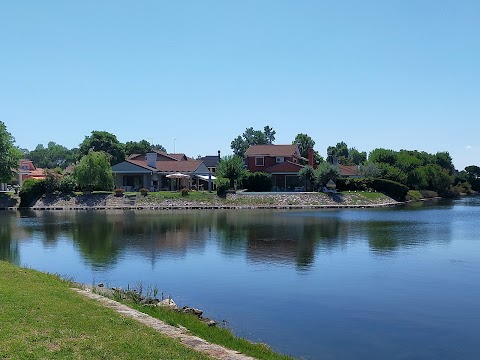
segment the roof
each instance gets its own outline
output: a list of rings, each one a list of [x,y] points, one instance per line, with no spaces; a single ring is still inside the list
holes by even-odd
[[[189,160],[189,158],[183,153],[173,153],[175,154],[169,153],[171,154],[167,154],[168,156],[173,158],[177,160],[178,161],[182,161]]]
[[[217,155],[213,155],[215,156],[205,156],[201,158],[207,167],[215,167],[217,166],[219,161],[219,156]]]
[[[275,145],[272,144],[268,145],[253,145],[249,147],[245,153],[245,156],[272,156],[276,157],[278,156],[283,157],[300,156],[298,145],[294,144],[290,145]]]
[[[340,164],[338,164],[338,169],[340,172],[341,176],[358,176],[360,175],[359,170],[357,166],[348,166]]]
[[[126,160],[126,162],[133,164],[152,171],[165,172],[194,172],[203,162],[199,160],[173,161],[156,161],[156,169],[153,168],[147,165],[147,162],[144,160]]]
[[[305,166],[303,166],[299,164],[288,161],[284,161],[286,162],[279,163],[272,166],[266,169],[265,168],[265,172],[272,173],[297,173]]]

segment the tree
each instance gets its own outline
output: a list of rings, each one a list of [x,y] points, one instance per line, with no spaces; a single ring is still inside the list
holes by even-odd
[[[327,162],[323,162],[323,163],[319,165],[315,172],[316,178],[316,185],[317,189],[322,187],[325,186],[328,181],[331,180],[335,181],[339,176],[340,178],[340,173],[337,167]]]
[[[84,140],[80,145],[79,149],[80,155],[84,156],[88,154],[90,150],[97,152],[102,151],[109,155],[109,160],[111,165],[114,165],[125,160],[125,152],[124,145],[117,140],[116,136],[112,134],[105,131],[92,131],[91,136],[86,136]]]
[[[316,176],[315,170],[311,166],[307,165],[299,171],[298,175],[300,179],[305,185],[305,190],[308,191],[312,190],[312,186],[315,184],[317,179]]]
[[[236,155],[228,155],[223,157],[219,163],[216,169],[216,176],[223,178],[226,178],[230,180],[230,188],[235,188],[235,181],[239,181],[246,175],[246,171],[244,168],[244,163],[242,158]]]
[[[260,145],[271,144],[275,141],[275,137],[276,131],[269,127],[270,126],[265,126],[263,132],[259,130],[254,130],[253,127],[247,128],[243,134],[236,137],[231,143],[231,149],[233,150],[234,154],[242,158],[243,158],[246,151],[251,145]]]
[[[43,144],[38,144],[34,150],[26,154],[26,157],[33,161],[33,162],[37,167],[53,169],[57,167],[64,169],[71,164],[75,163],[76,159],[76,152],[56,143],[51,140],[45,148]]]
[[[480,178],[480,167],[475,165],[471,165],[466,167],[465,166],[465,170],[468,174],[470,176],[475,179]]]
[[[15,140],[13,136],[8,132],[6,127],[4,123],[0,121],[0,182],[5,183],[9,182],[13,179],[15,171],[19,168],[19,162],[21,155],[20,150],[14,146]]]
[[[367,159],[367,153],[358,151],[356,148],[350,148],[348,151],[348,158],[350,159],[352,163],[356,165],[360,165],[364,163]]]
[[[105,190],[109,191],[113,189],[114,185],[114,180],[109,160],[108,154],[101,152],[90,151],[87,155],[83,156],[78,164],[73,171],[73,175],[76,180],[79,187],[84,190]]]
[[[380,175],[380,171],[378,167],[372,162],[364,162],[363,165],[360,165],[360,171],[363,175],[366,179],[367,178],[371,179],[376,178]]]
[[[378,164],[379,163],[385,163],[393,166],[396,162],[397,158],[397,153],[394,151],[381,148],[377,148],[370,152],[368,159],[368,160]]]
[[[308,159],[308,151],[310,148],[314,149],[315,142],[309,135],[301,133],[296,135],[296,136],[292,144],[297,144],[299,148],[300,152],[302,158]],[[315,167],[319,165],[324,160],[318,152],[319,151],[314,151],[314,157],[313,166]],[[305,165],[309,162],[303,161],[300,162]]]

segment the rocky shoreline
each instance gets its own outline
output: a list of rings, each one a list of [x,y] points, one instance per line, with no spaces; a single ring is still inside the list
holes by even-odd
[[[349,193],[334,193],[330,194],[318,193],[273,193],[251,194],[247,193],[227,194],[226,198],[221,198],[213,195],[207,201],[184,198],[170,198],[162,199],[152,196],[131,195],[119,197],[112,194],[96,194],[71,196],[67,195],[44,195],[29,209],[34,210],[131,210],[162,210],[185,209],[281,209],[314,208],[363,208],[396,206],[404,203],[395,200],[383,194],[370,198],[363,196],[362,193],[353,192]],[[0,205],[0,209],[17,210],[19,206],[4,206]]]

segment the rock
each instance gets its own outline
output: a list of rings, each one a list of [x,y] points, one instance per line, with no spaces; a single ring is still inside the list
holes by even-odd
[[[163,300],[158,302],[157,305],[158,306],[167,307],[173,310],[178,310],[178,307],[175,302],[171,299],[165,299]]]
[[[199,317],[201,317],[203,313],[203,311],[198,309],[186,306],[185,305],[182,309],[183,312],[186,313],[190,313],[195,315]]]
[[[210,327],[216,326],[217,324],[217,322],[213,320],[207,318],[205,319],[204,320],[205,324]]]

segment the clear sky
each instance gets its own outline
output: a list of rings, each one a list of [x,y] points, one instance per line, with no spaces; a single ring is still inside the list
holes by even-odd
[[[106,1],[23,0],[0,2],[0,117],[20,147],[33,150],[37,144],[53,141],[69,148],[76,147],[93,129],[113,132],[123,142],[142,139],[161,144],[169,151],[183,152],[190,156],[231,153],[230,142],[248,127],[262,129],[267,124],[276,130],[276,144],[291,143],[297,133],[308,133],[316,142],[316,148],[324,157],[328,146],[343,141],[363,152],[380,147],[398,150],[448,151],[459,170],[470,164],[480,165],[480,1],[449,0],[305,1],[300,0],[182,1]]]

